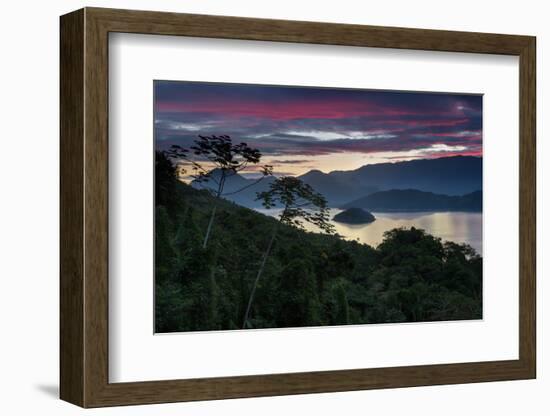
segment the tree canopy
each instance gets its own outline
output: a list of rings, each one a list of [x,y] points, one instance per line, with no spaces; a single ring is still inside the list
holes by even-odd
[[[329,212],[326,199],[321,194],[316,192],[311,186],[294,177],[287,176],[278,178],[271,184],[269,190],[258,193],[258,197],[262,202],[263,206],[268,209],[280,205],[284,206],[280,216],[280,222],[283,224],[303,229],[302,220],[315,225],[325,232],[330,234],[334,232],[334,226],[330,223]]]

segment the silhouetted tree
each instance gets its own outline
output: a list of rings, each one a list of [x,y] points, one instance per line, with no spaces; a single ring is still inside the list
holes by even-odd
[[[246,326],[258,282],[264,270],[266,262],[272,249],[277,233],[279,224],[285,224],[300,229],[304,228],[303,221],[310,223],[318,227],[323,231],[329,234],[334,233],[334,226],[330,223],[327,202],[323,195],[319,194],[309,185],[294,177],[281,177],[272,182],[268,191],[257,193],[257,199],[261,200],[264,207],[268,209],[281,205],[284,206],[274,227],[266,250],[263,255],[261,263],[255,280],[252,289],[243,321],[243,328]]]
[[[199,135],[194,145],[187,149],[177,145],[172,145],[166,153],[169,157],[178,160],[183,160],[189,164],[192,172],[191,176],[196,184],[213,184],[214,186],[205,187],[217,198],[237,193],[256,184],[266,177],[272,174],[272,166],[268,165],[261,166],[259,179],[235,191],[224,194],[224,190],[227,179],[252,165],[258,165],[262,156],[260,151],[249,146],[244,142],[234,144],[230,136],[226,135],[216,136],[218,135],[205,136]],[[203,243],[203,248],[207,247],[208,242],[216,214],[216,204],[212,209]]]

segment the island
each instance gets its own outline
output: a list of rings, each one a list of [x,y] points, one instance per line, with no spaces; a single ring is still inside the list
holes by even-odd
[[[371,223],[375,221],[375,217],[370,213],[361,208],[352,207],[341,212],[337,214],[333,217],[333,221],[349,224],[366,224]]]

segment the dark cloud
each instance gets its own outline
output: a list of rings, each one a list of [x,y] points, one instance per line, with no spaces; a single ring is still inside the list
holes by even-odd
[[[275,164],[301,164],[310,162],[310,160],[308,159],[303,159],[289,160],[285,160],[273,159],[275,160],[271,160],[270,163]]]
[[[186,146],[192,144],[198,134],[227,134],[258,148],[266,155],[280,156],[291,155],[318,155],[345,152],[371,153],[416,150],[442,144],[454,149],[455,154],[481,154],[482,138],[482,97],[478,95],[415,93],[345,89],[290,87],[156,81],[155,86],[155,132],[156,146],[161,149],[176,143]],[[289,159],[287,163],[300,163]]]

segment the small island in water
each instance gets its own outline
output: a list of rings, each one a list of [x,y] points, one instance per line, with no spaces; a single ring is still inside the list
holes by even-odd
[[[375,221],[375,217],[369,212],[361,208],[352,207],[341,212],[337,214],[332,219],[337,222],[349,224],[366,224],[371,223]]]

